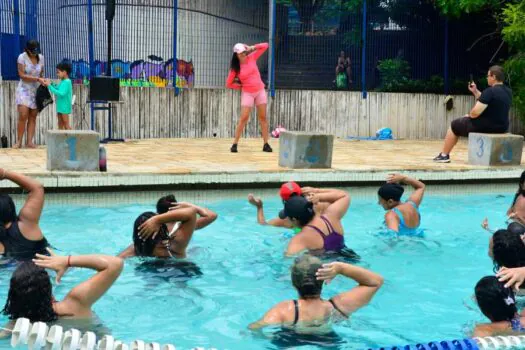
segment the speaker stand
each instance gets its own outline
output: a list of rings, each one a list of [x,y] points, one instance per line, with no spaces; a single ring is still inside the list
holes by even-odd
[[[107,101],[88,101],[89,104],[90,102],[92,116],[94,116],[94,112],[98,110],[107,111],[108,113],[108,137],[105,138],[100,141],[101,144],[106,144],[110,142],[125,142],[125,140],[123,139],[114,139],[112,136],[112,119],[111,102]],[[95,126],[94,123],[94,118],[92,118],[92,125],[91,127],[93,131]],[[94,106],[94,104],[106,104],[106,106]]]

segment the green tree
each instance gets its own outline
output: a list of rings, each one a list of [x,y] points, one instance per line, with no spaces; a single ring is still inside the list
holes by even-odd
[[[505,41],[511,50],[511,55],[504,64],[510,86],[513,90],[513,103],[519,115],[525,121],[525,0],[436,0],[436,5],[441,11],[444,14],[451,17],[458,17],[465,13],[476,13],[489,10],[493,15],[493,19],[497,24],[497,32],[492,34],[500,34],[503,41],[500,46],[501,47]],[[482,36],[479,40],[483,40]]]

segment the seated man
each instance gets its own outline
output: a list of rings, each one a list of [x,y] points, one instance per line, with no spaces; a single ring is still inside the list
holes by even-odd
[[[452,121],[451,126],[447,132],[443,148],[440,154],[434,158],[434,162],[445,163],[449,163],[450,159],[449,154],[458,141],[459,137],[467,137],[469,133],[473,132],[484,133],[506,133],[509,126],[509,112],[512,102],[512,92],[508,87],[504,85],[504,72],[501,66],[491,66],[487,75],[487,80],[489,87],[481,93],[477,88],[475,82],[470,82],[469,89],[473,94],[477,101],[470,113],[463,117]]]

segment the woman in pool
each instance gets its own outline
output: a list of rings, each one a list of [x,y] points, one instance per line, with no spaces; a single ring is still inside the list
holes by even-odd
[[[175,209],[163,214],[158,214],[151,212],[142,213],[135,221],[133,231],[133,245],[129,247],[118,256],[122,258],[127,258],[135,256],[144,256],[164,258],[174,257],[179,258],[186,258],[186,249],[193,235],[196,226],[197,216],[197,210],[192,206],[179,203]],[[166,223],[180,222],[180,225],[174,234],[170,236]]]
[[[280,217],[270,219],[269,221],[266,221],[263,208],[263,203],[260,198],[256,198],[253,194],[248,194],[248,202],[257,208],[257,220],[260,225],[268,225],[276,227],[282,227],[292,229],[294,229],[293,225],[287,218],[283,219],[279,218]],[[291,181],[286,183],[281,186],[279,193],[280,198],[283,202],[289,200],[289,198],[295,195],[302,195],[302,190],[300,186],[295,182]],[[319,214],[322,214],[329,204],[323,203],[318,202],[314,204],[314,211]],[[296,229],[298,233],[300,230]]]
[[[7,257],[18,259],[32,259],[36,253],[43,254],[47,254],[46,250],[48,243],[43,234],[39,226],[39,222],[44,203],[44,189],[42,185],[35,180],[21,174],[4,169],[0,169],[0,179],[12,181],[29,193],[25,203],[17,216],[15,204],[13,200],[8,194],[0,194],[0,253]]]
[[[485,276],[477,284],[475,288],[475,297],[481,311],[492,323],[477,325],[474,330],[474,337],[483,337],[497,335],[510,335],[518,333],[523,333],[525,330],[525,319],[518,314],[514,292],[511,288],[505,287],[503,283],[498,281],[497,277],[493,276]]]
[[[291,270],[292,283],[299,295],[299,299],[281,302],[270,309],[260,320],[249,325],[249,328],[253,330],[272,325],[277,325],[294,329],[299,333],[326,332],[331,330],[319,326],[328,325],[331,320],[347,319],[353,313],[367,304],[383,284],[383,279],[380,275],[357,266],[340,262],[334,262],[322,265],[321,259],[305,254],[295,260]],[[356,287],[335,296],[326,301],[321,298],[323,283],[330,283],[338,274],[351,279],[358,283]]]
[[[198,217],[197,218],[195,230],[199,230],[204,228],[213,223],[217,218],[218,214],[210,209],[198,206],[192,203],[184,202],[178,202],[173,194],[171,194],[160,198],[157,202],[156,206],[157,214],[164,214],[173,209],[177,207],[177,205],[186,207],[190,206],[196,209]],[[175,233],[178,228],[181,224],[178,222],[170,222],[166,224],[170,236]]]
[[[489,242],[489,250],[488,255],[492,258],[494,265],[494,271],[498,271],[501,267],[513,268],[525,266],[525,245],[522,237],[519,233],[506,230],[499,230],[494,233]]]
[[[507,212],[507,216],[517,222],[525,226],[525,171],[523,171],[520,178],[519,183],[518,189],[515,195],[512,203],[510,207]]]
[[[51,322],[61,318],[76,319],[89,319],[93,317],[92,305],[105,294],[119,276],[123,266],[123,262],[120,258],[102,255],[62,256],[58,256],[49,251],[50,256],[37,254],[35,259],[21,263],[12,274],[7,300],[3,312],[13,321],[21,317],[27,318],[32,322]],[[56,272],[56,284],[60,283],[62,277],[70,267],[79,267],[91,269],[97,271],[95,275],[71,289],[62,301],[56,301],[53,296],[50,278],[45,268]]]
[[[385,219],[386,226],[391,230],[403,235],[416,235],[421,222],[419,207],[423,199],[425,188],[425,184],[420,181],[401,174],[391,174],[387,179],[387,183],[380,187],[378,192],[379,200],[378,204],[386,210]],[[398,184],[402,182],[410,185],[414,188],[414,192],[410,195],[409,200],[405,202],[400,202],[405,188]]]
[[[302,188],[303,196],[291,196],[288,200],[284,202],[284,209],[278,214],[281,219],[288,218],[294,227],[300,228],[300,230],[290,241],[286,251],[286,255],[291,256],[306,250],[312,251],[339,252],[345,248],[343,226],[342,228],[341,219],[346,213],[350,204],[350,197],[347,192],[341,190],[331,189]],[[329,203],[323,215],[316,214],[313,207],[315,202],[325,202]],[[306,199],[304,196],[308,197],[310,200]]]
[[[230,150],[233,154],[238,152],[237,146],[241,136],[248,122],[252,108],[255,106],[257,110],[257,116],[260,122],[262,135],[264,143],[263,148],[263,152],[272,152],[272,149],[268,143],[269,137],[268,123],[266,117],[267,97],[264,84],[261,79],[259,70],[257,66],[257,60],[268,48],[268,43],[262,43],[250,46],[238,42],[233,49],[234,52],[231,61],[230,71],[226,83],[227,88],[242,90],[241,95],[241,116],[235,132],[235,138]]]

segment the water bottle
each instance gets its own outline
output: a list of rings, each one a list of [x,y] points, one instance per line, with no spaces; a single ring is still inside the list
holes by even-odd
[[[99,170],[102,172],[106,172],[107,170],[107,164],[106,151],[105,147],[101,146],[99,148]]]
[[[0,139],[1,143],[1,147],[3,148],[7,148],[8,146],[8,140],[6,136],[4,134]]]

